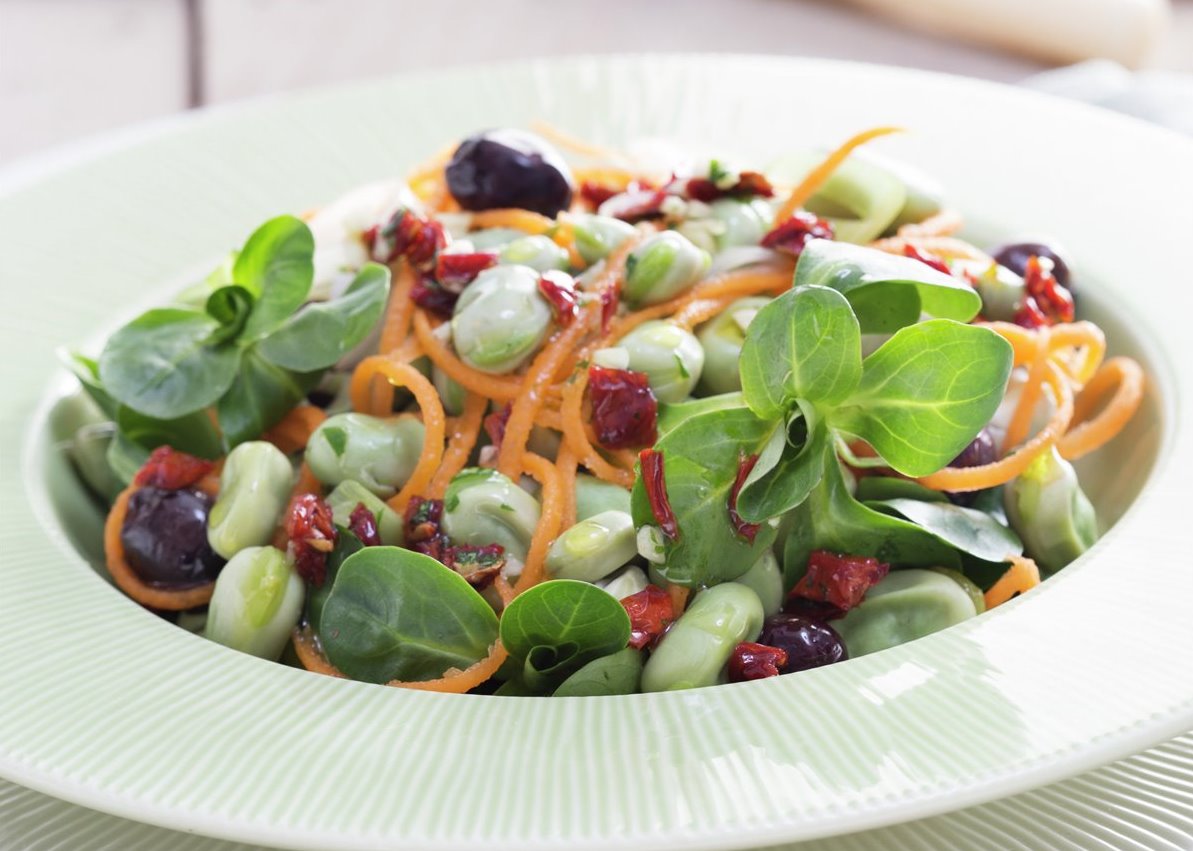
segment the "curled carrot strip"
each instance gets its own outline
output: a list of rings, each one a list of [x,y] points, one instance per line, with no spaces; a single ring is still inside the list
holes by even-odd
[[[1056,355],[1066,348],[1079,349],[1082,355],[1079,363],[1072,373],[1073,380],[1080,386],[1086,384],[1093,376],[1101,363],[1106,351],[1105,335],[1099,327],[1087,321],[1055,325],[1050,329],[1049,344],[1050,353]]]
[[[893,127],[877,127],[855,135],[835,150],[815,168],[796,186],[776,213],[773,224],[778,226],[788,219],[806,202],[815,195],[820,188],[855,149],[876,138],[893,133],[903,132],[901,128]]]
[[[109,573],[118,587],[131,598],[145,606],[168,611],[181,611],[205,605],[210,601],[216,583],[211,582],[184,589],[163,589],[143,582],[126,560],[121,534],[127,514],[129,500],[140,487],[134,483],[122,491],[115,500],[106,518],[103,535],[106,565]],[[210,475],[199,482],[197,488],[214,497],[218,491],[218,479]]]
[[[469,393],[466,399],[462,415],[452,420],[452,433],[441,463],[425,493],[428,498],[441,498],[452,478],[464,468],[476,443],[488,403],[484,397]]]
[[[1005,452],[1023,442],[1027,437],[1037,405],[1042,395],[1043,384],[1051,363],[1049,355],[1049,329],[1045,327],[1038,330],[1034,336],[1034,351],[1031,358],[1027,379],[1021,389],[1020,394],[1003,442],[1003,451]]]
[[[322,650],[318,645],[317,640],[312,630],[308,627],[295,627],[292,633],[292,644],[299,660],[305,669],[312,672],[338,678],[348,678],[340,670],[329,662]]]
[[[561,516],[561,529],[568,529],[576,523],[576,510],[575,490],[577,471],[577,460],[574,454],[568,446],[564,445],[560,449],[556,458],[556,470],[560,488]]]
[[[1066,459],[1077,459],[1100,447],[1117,435],[1136,412],[1141,403],[1145,385],[1144,373],[1139,364],[1130,358],[1116,357],[1106,362],[1084,389],[1077,399],[1075,417],[1080,423],[1061,438],[1057,448]],[[1100,413],[1090,417],[1095,405],[1111,386],[1115,388],[1113,396]]]
[[[1009,560],[1011,565],[1007,570],[984,595],[987,611],[1000,605],[1040,584],[1041,578],[1038,566],[1032,559],[1013,555]]]
[[[562,487],[555,466],[544,458],[533,453],[525,453],[523,461],[525,470],[541,485],[540,501],[541,505],[540,518],[532,537],[523,569],[514,586],[515,596],[544,579],[546,557],[550,545],[559,534],[563,518]]]
[[[512,478],[519,474],[523,453],[536,417],[544,401],[543,388],[547,386],[561,365],[565,363],[580,341],[587,333],[592,311],[586,310],[561,332],[536,356],[523,380],[523,388],[513,405],[505,430],[497,460],[497,470]]]
[[[382,327],[378,351],[382,354],[388,354],[404,342],[409,334],[410,325],[414,310],[414,302],[410,299],[416,276],[410,264],[400,258],[395,265],[394,284],[391,290]]]
[[[985,264],[994,263],[993,258],[985,252],[965,240],[947,236],[928,236],[914,237],[896,236],[873,241],[869,247],[892,254],[903,255],[908,246],[937,255],[946,259],[963,259],[979,261]]]
[[[690,596],[690,588],[672,584],[668,584],[667,591],[672,603],[673,618],[679,618],[685,610]]]
[[[393,386],[404,386],[412,392],[421,412],[425,431],[423,448],[414,470],[401,490],[389,500],[389,505],[401,514],[405,509],[411,496],[421,494],[430,482],[442,460],[444,451],[445,417],[441,402],[433,385],[411,365],[394,361],[384,356],[377,355],[365,359],[355,369],[349,390],[355,408],[366,402],[373,377],[379,375],[384,376]]]
[[[316,406],[303,404],[291,409],[281,421],[263,434],[261,439],[274,444],[279,450],[288,455],[304,449],[313,433],[326,418],[324,411]]]
[[[497,228],[511,228],[535,235],[545,234],[557,226],[555,220],[529,210],[514,208],[501,208],[478,211],[472,214],[471,223],[472,229]]]
[[[957,491],[980,490],[1007,482],[1022,473],[1038,455],[1053,446],[1065,432],[1073,416],[1073,397],[1071,388],[1056,365],[1048,362],[1046,380],[1053,393],[1057,404],[1051,420],[1026,443],[1013,453],[994,463],[966,468],[948,467],[916,480],[919,484],[936,490]]]
[[[950,236],[962,228],[963,224],[963,218],[958,210],[951,209],[944,209],[921,222],[905,224],[897,229],[896,236],[903,238],[943,237]]]
[[[518,397],[522,383],[516,378],[491,375],[469,367],[455,355],[444,341],[436,336],[425,313],[420,310],[415,312],[413,322],[415,334],[430,360],[447,375],[470,392],[476,393],[497,401],[511,401]]]

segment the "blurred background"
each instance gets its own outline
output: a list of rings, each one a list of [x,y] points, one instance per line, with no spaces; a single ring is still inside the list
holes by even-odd
[[[541,55],[652,51],[729,51],[840,58],[917,67],[1035,86],[1131,112],[1193,133],[1193,0],[721,0],[205,0],[0,0],[0,165],[94,133],[204,105],[403,70]]]

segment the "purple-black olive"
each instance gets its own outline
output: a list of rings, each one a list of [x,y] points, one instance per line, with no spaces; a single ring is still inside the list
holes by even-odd
[[[758,642],[787,652],[787,662],[780,670],[781,675],[835,663],[848,658],[844,643],[836,631],[824,622],[796,614],[780,613],[765,620]]]
[[[170,490],[149,486],[135,491],[128,502],[128,509],[121,532],[121,539],[129,566],[146,584],[172,589],[192,587],[215,580],[225,562],[209,546],[207,538],[207,520],[212,504],[211,498],[202,492],[187,489]]]
[[[1027,261],[1032,256],[1046,257],[1054,263],[1053,274],[1057,282],[1067,289],[1072,290],[1071,272],[1067,263],[1061,254],[1047,244],[1031,242],[1005,244],[994,249],[991,253],[996,262],[1021,276],[1025,274]]]
[[[547,143],[536,135],[516,130],[500,129],[487,131],[467,138],[459,145],[446,168],[446,180],[451,194],[465,210],[481,210],[499,208],[519,208],[533,211],[552,218],[571,205],[573,188],[570,170],[559,154]]]

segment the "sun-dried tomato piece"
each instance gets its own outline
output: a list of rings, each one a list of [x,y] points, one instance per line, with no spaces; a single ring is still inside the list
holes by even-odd
[[[579,189],[579,197],[593,209],[597,208],[606,201],[619,194],[631,192],[650,191],[656,189],[650,181],[638,179],[630,182],[624,189],[590,180],[583,180]]]
[[[442,522],[444,506],[442,500],[434,499],[426,499],[415,496],[410,499],[404,516],[405,546],[412,550],[442,561],[448,540],[442,530]]]
[[[548,271],[541,275],[538,285],[539,291],[550,304],[556,318],[560,325],[568,326],[579,316],[579,301],[570,277],[566,273],[555,271]]]
[[[599,296],[601,305],[601,327],[602,333],[607,332],[610,324],[617,312],[621,297],[621,285],[619,280],[602,289]]]
[[[647,374],[635,371],[607,368],[594,365],[589,368],[588,390],[592,405],[592,423],[599,443],[608,449],[633,448],[653,445],[657,437],[657,401],[650,388]]]
[[[153,451],[145,463],[135,475],[134,482],[140,486],[150,486],[168,490],[176,490],[192,485],[214,469],[214,463],[174,449],[169,446],[160,446]]]
[[[1026,262],[1024,273],[1024,281],[1026,293],[1035,303],[1041,314],[1046,317],[1047,324],[1067,323],[1075,320],[1075,304],[1071,293],[1059,283],[1054,271],[1054,263],[1049,258],[1036,255],[1031,255]]]
[[[504,406],[486,416],[483,421],[483,427],[493,446],[500,449],[508,421],[512,411],[512,403],[507,402]]]
[[[377,519],[373,512],[362,503],[358,503],[349,516],[348,529],[366,546],[377,546],[382,544],[377,526]]]
[[[721,198],[754,196],[771,197],[775,194],[773,187],[763,175],[757,172],[748,171],[739,173],[736,182],[727,187],[723,187],[713,180],[706,177],[690,178],[677,185],[682,195],[687,198],[708,203]]]
[[[904,255],[912,259],[918,260],[932,268],[947,275],[952,274],[950,269],[943,259],[927,251],[921,251],[911,244],[906,244],[903,249]]]
[[[673,602],[669,594],[657,586],[648,585],[645,589],[622,599],[621,603],[629,615],[631,624],[631,635],[627,646],[640,650],[654,643],[665,631],[674,618]]]
[[[809,555],[806,574],[793,588],[791,595],[829,603],[843,611],[848,611],[861,602],[869,588],[886,576],[889,571],[889,565],[874,558],[855,555],[837,554],[824,550],[816,550]]]
[[[730,656],[728,667],[728,678],[730,682],[740,682],[765,678],[779,675],[783,666],[787,665],[788,653],[783,649],[753,642],[742,642],[735,647]]]
[[[662,451],[647,449],[639,453],[641,476],[652,515],[666,537],[673,541],[678,540],[680,532],[678,522],[670,503],[666,490],[664,459]]]
[[[506,561],[503,547],[497,543],[483,546],[465,545],[450,545],[444,551],[442,561],[448,567],[458,573],[475,588],[482,589],[491,584],[504,568]]]
[[[445,290],[458,294],[482,272],[498,264],[499,256],[492,252],[474,252],[470,253],[439,253],[435,269],[435,280]]]
[[[383,226],[365,232],[366,243],[373,258],[386,263],[392,262],[399,257],[405,257],[415,268],[427,269],[434,263],[437,252],[447,245],[447,236],[443,227],[438,221],[424,219],[408,209],[400,207]]]
[[[736,476],[728,497],[728,511],[730,522],[736,533],[752,544],[760,528],[760,524],[746,522],[737,511],[737,503],[740,492],[758,459],[758,454],[748,455],[742,455],[739,460],[739,464]]]
[[[753,171],[745,171],[740,173],[738,183],[730,190],[733,195],[752,195],[764,197],[774,197],[774,187],[763,174]]]
[[[291,500],[285,515],[284,530],[294,557],[296,570],[303,579],[316,586],[322,585],[326,577],[326,565],[327,557],[334,547],[337,535],[331,508],[324,500],[314,494],[298,494]]]
[[[1013,323],[1025,328],[1034,329],[1046,326],[1051,324],[1049,318],[1031,295],[1027,295],[1022,303],[1015,313],[1012,319]]]
[[[600,208],[600,213],[629,222],[635,222],[663,215],[662,207],[669,195],[663,188],[652,190],[630,190],[616,194],[603,203]]]
[[[417,277],[411,290],[410,299],[419,306],[445,319],[452,316],[458,294],[442,287],[430,274],[420,273]]]
[[[815,239],[834,239],[834,231],[830,223],[815,215],[798,209],[793,215],[766,234],[761,241],[762,246],[789,254],[794,257],[799,257],[807,243]]]

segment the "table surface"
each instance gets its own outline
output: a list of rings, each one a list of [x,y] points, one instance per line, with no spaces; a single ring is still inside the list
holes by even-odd
[[[85,135],[207,103],[220,103],[271,92],[410,69],[539,55],[655,51],[756,52],[849,59],[918,67],[1012,82],[1048,67],[1034,60],[914,32],[834,0],[609,0],[563,3],[544,0],[348,0],[0,0],[0,113],[5,116],[0,141],[0,165]],[[1146,66],[1193,72],[1193,0],[1173,0],[1173,26]]]

